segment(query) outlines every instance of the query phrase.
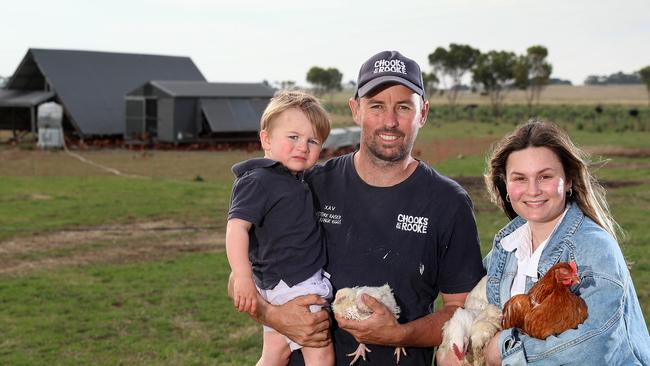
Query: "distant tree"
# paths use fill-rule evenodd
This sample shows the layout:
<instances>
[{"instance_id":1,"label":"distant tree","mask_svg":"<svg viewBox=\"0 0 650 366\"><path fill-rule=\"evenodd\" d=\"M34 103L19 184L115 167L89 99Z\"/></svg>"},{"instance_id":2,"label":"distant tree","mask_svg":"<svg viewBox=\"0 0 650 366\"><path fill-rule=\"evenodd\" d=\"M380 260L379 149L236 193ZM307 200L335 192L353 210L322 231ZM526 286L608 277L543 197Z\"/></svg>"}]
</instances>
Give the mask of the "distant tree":
<instances>
[{"instance_id":1,"label":"distant tree","mask_svg":"<svg viewBox=\"0 0 650 366\"><path fill-rule=\"evenodd\" d=\"M548 55L548 50L543 46L538 45L527 48L527 54L518 57L514 67L515 86L525 91L529 114L532 110L533 101L538 106L541 94L545 86L549 84L549 81L552 70L552 65L545 60Z\"/></svg>"},{"instance_id":2,"label":"distant tree","mask_svg":"<svg viewBox=\"0 0 650 366\"><path fill-rule=\"evenodd\" d=\"M596 75L588 75L584 82L585 85L601 85L605 83L605 77Z\"/></svg>"},{"instance_id":3,"label":"distant tree","mask_svg":"<svg viewBox=\"0 0 650 366\"><path fill-rule=\"evenodd\" d=\"M7 78L0 76L0 88L4 87L5 86L7 81L8 81L8 78Z\"/></svg>"},{"instance_id":4,"label":"distant tree","mask_svg":"<svg viewBox=\"0 0 650 366\"><path fill-rule=\"evenodd\" d=\"M480 85L485 93L489 96L495 117L500 115L500 107L505 97L507 90L513 85L514 79L514 68L517 61L517 57L513 52L501 51L491 51L486 54L480 54L472 71L473 75L472 78L474 83Z\"/></svg>"},{"instance_id":5,"label":"distant tree","mask_svg":"<svg viewBox=\"0 0 650 366\"><path fill-rule=\"evenodd\" d=\"M308 71L306 79L310 83L315 87L316 94L321 95L325 93L329 93L335 91L339 91L342 89L341 82L343 74L337 68L329 68L325 69L315 66Z\"/></svg>"},{"instance_id":6,"label":"distant tree","mask_svg":"<svg viewBox=\"0 0 650 366\"><path fill-rule=\"evenodd\" d=\"M435 51L428 55L429 63L433 68L433 72L446 90L448 88L447 98L450 105L454 110L461 85L462 77L467 71L471 70L480 54L479 50L475 49L468 45L464 45L451 43L448 50L442 47L435 48Z\"/></svg>"},{"instance_id":7,"label":"distant tree","mask_svg":"<svg viewBox=\"0 0 650 366\"><path fill-rule=\"evenodd\" d=\"M573 85L571 81L566 79L554 78L550 78L549 81L549 85L569 85L569 86Z\"/></svg>"},{"instance_id":8,"label":"distant tree","mask_svg":"<svg viewBox=\"0 0 650 366\"><path fill-rule=\"evenodd\" d=\"M584 84L587 85L600 85L621 84L625 85L634 84L641 84L643 83L639 74L637 73L627 74L621 71L607 76L605 75L590 75L585 79Z\"/></svg>"},{"instance_id":9,"label":"distant tree","mask_svg":"<svg viewBox=\"0 0 650 366\"><path fill-rule=\"evenodd\" d=\"M435 73L428 73L422 72L422 77L424 85L426 97L430 98L436 90L437 85L439 81Z\"/></svg>"},{"instance_id":10,"label":"distant tree","mask_svg":"<svg viewBox=\"0 0 650 366\"><path fill-rule=\"evenodd\" d=\"M296 86L296 82L291 80L281 80L283 81L278 81L274 82L274 86L275 85L277 89L284 90L288 90L292 89Z\"/></svg>"},{"instance_id":11,"label":"distant tree","mask_svg":"<svg viewBox=\"0 0 650 366\"><path fill-rule=\"evenodd\" d=\"M641 84L642 82L641 78L637 73L627 74L620 71L619 72L612 74L607 77L607 84Z\"/></svg>"},{"instance_id":12,"label":"distant tree","mask_svg":"<svg viewBox=\"0 0 650 366\"><path fill-rule=\"evenodd\" d=\"M340 91L342 90L342 86L341 84L343 75L338 69L334 68L328 68L326 71L329 76L329 81L327 90L330 91Z\"/></svg>"},{"instance_id":13,"label":"distant tree","mask_svg":"<svg viewBox=\"0 0 650 366\"><path fill-rule=\"evenodd\" d=\"M638 75L639 74L641 79L645 85L647 89L649 101L649 106L650 104L650 65L645 67L638 71Z\"/></svg>"},{"instance_id":14,"label":"distant tree","mask_svg":"<svg viewBox=\"0 0 650 366\"><path fill-rule=\"evenodd\" d=\"M305 79L314 86L315 92L317 94L322 94L324 89L327 84L327 78L325 70L322 68L317 66L313 66L315 67L310 68Z\"/></svg>"}]
</instances>

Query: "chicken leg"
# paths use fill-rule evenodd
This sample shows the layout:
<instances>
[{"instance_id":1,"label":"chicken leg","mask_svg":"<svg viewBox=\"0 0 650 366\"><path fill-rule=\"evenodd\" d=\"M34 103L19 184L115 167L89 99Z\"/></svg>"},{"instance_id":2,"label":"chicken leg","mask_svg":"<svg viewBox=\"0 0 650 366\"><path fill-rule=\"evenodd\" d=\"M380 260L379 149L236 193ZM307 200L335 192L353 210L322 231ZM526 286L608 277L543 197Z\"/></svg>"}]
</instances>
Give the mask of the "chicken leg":
<instances>
[{"instance_id":1,"label":"chicken leg","mask_svg":"<svg viewBox=\"0 0 650 366\"><path fill-rule=\"evenodd\" d=\"M354 356L353 360L349 364L350 366L354 364L359 358L360 356L365 362L366 360L366 352L373 352L368 348L367 348L365 344L361 343L359 343L359 345L356 350L355 352L346 355L351 357Z\"/></svg>"},{"instance_id":2,"label":"chicken leg","mask_svg":"<svg viewBox=\"0 0 650 366\"><path fill-rule=\"evenodd\" d=\"M396 358L396 363L399 363L401 355L403 354L405 356L407 355L404 347L396 347L394 353L394 354Z\"/></svg>"}]
</instances>

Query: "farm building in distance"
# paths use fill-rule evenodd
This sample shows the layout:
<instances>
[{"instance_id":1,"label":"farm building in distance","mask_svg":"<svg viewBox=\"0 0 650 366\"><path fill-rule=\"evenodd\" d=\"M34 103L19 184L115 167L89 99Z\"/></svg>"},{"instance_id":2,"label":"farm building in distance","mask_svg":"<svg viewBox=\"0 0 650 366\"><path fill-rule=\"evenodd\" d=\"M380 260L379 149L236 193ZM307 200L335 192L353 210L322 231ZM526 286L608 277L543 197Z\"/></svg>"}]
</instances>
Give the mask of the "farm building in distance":
<instances>
[{"instance_id":1,"label":"farm building in distance","mask_svg":"<svg viewBox=\"0 0 650 366\"><path fill-rule=\"evenodd\" d=\"M256 140L260 118L274 91L271 87L261 83L212 83L197 81L183 81L153 80L126 94L126 115L125 140L150 140L171 143L223 140L231 141L242 140Z\"/></svg>"},{"instance_id":2,"label":"farm building in distance","mask_svg":"<svg viewBox=\"0 0 650 366\"><path fill-rule=\"evenodd\" d=\"M29 49L14 73L0 91L0 129L37 134L37 112L38 105L52 100L63 106L63 129L67 135L82 139L111 137L116 138L130 138L135 134L154 133L161 141L178 143L195 141L200 138L237 137L257 132L261 114L273 93L272 89L261 84L226 84L208 83L191 59L187 57L50 49Z\"/></svg>"},{"instance_id":3,"label":"farm building in distance","mask_svg":"<svg viewBox=\"0 0 650 366\"><path fill-rule=\"evenodd\" d=\"M204 77L189 57L182 57L50 49L29 49L5 87L4 93L11 93L9 98L0 96L0 129L16 129L36 132L35 110L38 104L47 101L54 101L62 105L64 110L63 130L81 138L104 136L123 135L125 115L124 97L127 92L149 80L156 79L205 81Z\"/></svg>"}]
</instances>

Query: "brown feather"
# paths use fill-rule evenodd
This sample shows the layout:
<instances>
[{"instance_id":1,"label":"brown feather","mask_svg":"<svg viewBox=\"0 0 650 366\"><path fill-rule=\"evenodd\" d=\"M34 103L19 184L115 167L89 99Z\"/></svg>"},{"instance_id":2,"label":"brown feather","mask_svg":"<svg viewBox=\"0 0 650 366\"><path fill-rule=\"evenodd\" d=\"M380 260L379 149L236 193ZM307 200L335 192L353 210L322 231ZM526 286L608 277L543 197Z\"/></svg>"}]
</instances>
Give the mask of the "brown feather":
<instances>
[{"instance_id":1,"label":"brown feather","mask_svg":"<svg viewBox=\"0 0 650 366\"><path fill-rule=\"evenodd\" d=\"M530 297L526 295L516 295L508 300L504 307L502 325L503 329L513 328L514 327L523 329L525 314L529 312L532 307Z\"/></svg>"}]
</instances>

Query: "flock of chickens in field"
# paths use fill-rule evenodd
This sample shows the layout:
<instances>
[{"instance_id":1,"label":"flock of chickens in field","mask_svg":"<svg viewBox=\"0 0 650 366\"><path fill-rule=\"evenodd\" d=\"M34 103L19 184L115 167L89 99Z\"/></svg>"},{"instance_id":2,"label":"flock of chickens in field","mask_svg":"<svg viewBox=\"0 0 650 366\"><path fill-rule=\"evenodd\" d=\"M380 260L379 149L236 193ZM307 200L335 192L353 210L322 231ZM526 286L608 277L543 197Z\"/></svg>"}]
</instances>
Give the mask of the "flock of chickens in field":
<instances>
[{"instance_id":1,"label":"flock of chickens in field","mask_svg":"<svg viewBox=\"0 0 650 366\"><path fill-rule=\"evenodd\" d=\"M486 291L487 276L483 278L468 295L464 307L457 309L452 317L443 327L443 340L437 352L452 352L463 365L485 365L484 350L490 340L500 329L518 328L530 336L540 339L559 334L566 330L575 328L587 318L587 307L583 299L571 292L570 287L580 282L575 261L557 263L532 287L528 293L514 296L506 303L502 312L497 306L488 303ZM332 311L345 319L363 320L370 317L371 311L361 300L361 294L370 295L388 307L398 319L400 311L391 288L387 284L380 287L358 287L339 289L332 304ZM359 358L366 359L366 353L370 351L362 342L354 353L347 355L353 358L350 365L354 364ZM397 364L402 355L407 356L403 347L397 347L395 353Z\"/></svg>"}]
</instances>

